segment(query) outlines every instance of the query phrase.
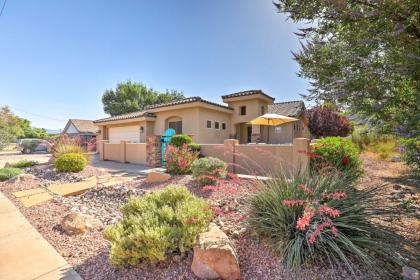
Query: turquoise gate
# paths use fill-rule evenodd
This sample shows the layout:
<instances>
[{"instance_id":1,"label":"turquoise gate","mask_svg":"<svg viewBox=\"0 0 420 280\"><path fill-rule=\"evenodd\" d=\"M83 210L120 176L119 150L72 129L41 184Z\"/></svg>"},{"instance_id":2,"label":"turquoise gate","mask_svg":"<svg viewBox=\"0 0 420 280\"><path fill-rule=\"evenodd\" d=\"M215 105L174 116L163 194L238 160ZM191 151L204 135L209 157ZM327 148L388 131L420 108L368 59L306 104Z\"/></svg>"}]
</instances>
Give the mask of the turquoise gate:
<instances>
[{"instance_id":1,"label":"turquoise gate","mask_svg":"<svg viewBox=\"0 0 420 280\"><path fill-rule=\"evenodd\" d=\"M170 143L172 136L176 134L175 130L171 128L170 128L166 130L163 136L161 136L161 147L162 161L162 165L166 165L166 161L164 156L165 152L166 149L168 144Z\"/></svg>"}]
</instances>

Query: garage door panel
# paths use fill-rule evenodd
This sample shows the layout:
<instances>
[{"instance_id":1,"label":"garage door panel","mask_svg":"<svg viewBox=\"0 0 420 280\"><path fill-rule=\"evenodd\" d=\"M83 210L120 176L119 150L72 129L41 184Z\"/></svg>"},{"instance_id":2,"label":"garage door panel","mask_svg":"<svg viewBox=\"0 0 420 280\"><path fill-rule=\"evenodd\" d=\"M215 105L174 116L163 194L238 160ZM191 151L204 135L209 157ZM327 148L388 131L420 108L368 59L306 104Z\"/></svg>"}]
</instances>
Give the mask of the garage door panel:
<instances>
[{"instance_id":1,"label":"garage door panel","mask_svg":"<svg viewBox=\"0 0 420 280\"><path fill-rule=\"evenodd\" d=\"M109 128L109 142L112 143L120 143L121 140L129 140L127 141L138 143L140 140L140 126L126 126L122 127L113 127Z\"/></svg>"}]
</instances>

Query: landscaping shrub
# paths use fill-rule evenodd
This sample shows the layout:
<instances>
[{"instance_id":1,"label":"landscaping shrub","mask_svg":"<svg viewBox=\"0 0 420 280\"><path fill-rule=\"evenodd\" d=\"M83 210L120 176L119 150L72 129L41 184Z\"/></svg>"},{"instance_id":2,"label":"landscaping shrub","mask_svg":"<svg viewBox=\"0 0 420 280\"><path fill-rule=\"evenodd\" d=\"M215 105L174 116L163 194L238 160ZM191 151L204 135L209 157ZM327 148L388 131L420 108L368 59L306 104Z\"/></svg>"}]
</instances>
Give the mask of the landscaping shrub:
<instances>
[{"instance_id":1,"label":"landscaping shrub","mask_svg":"<svg viewBox=\"0 0 420 280\"><path fill-rule=\"evenodd\" d=\"M22 168L31 167L38 164L38 162L36 161L29 160L23 159L15 163L11 164L11 167L18 168Z\"/></svg>"},{"instance_id":2,"label":"landscaping shrub","mask_svg":"<svg viewBox=\"0 0 420 280\"><path fill-rule=\"evenodd\" d=\"M413 170L414 174L416 177L420 177L420 137L418 136L416 137L409 138L403 139L401 141L404 149L403 153L403 157L405 161Z\"/></svg>"},{"instance_id":3,"label":"landscaping shrub","mask_svg":"<svg viewBox=\"0 0 420 280\"><path fill-rule=\"evenodd\" d=\"M172 136L172 137L169 144L178 148L181 148L184 144L188 145L192 143L192 139L189 135L183 134L179 134Z\"/></svg>"},{"instance_id":4,"label":"landscaping shrub","mask_svg":"<svg viewBox=\"0 0 420 280\"><path fill-rule=\"evenodd\" d=\"M8 180L18 175L23 173L23 171L21 169L17 168L9 167L11 168L1 168L0 171L0 182Z\"/></svg>"},{"instance_id":5,"label":"landscaping shrub","mask_svg":"<svg viewBox=\"0 0 420 280\"><path fill-rule=\"evenodd\" d=\"M7 147L8 145L16 140L15 136L7 130L3 128L0 128L0 151L1 151Z\"/></svg>"},{"instance_id":6,"label":"landscaping shrub","mask_svg":"<svg viewBox=\"0 0 420 280\"><path fill-rule=\"evenodd\" d=\"M164 155L166 162L166 169L168 173L173 174L188 174L191 170L191 164L198 158L198 154L189 150L186 144L183 144L180 148L170 145L166 148Z\"/></svg>"},{"instance_id":7,"label":"landscaping shrub","mask_svg":"<svg viewBox=\"0 0 420 280\"><path fill-rule=\"evenodd\" d=\"M193 152L198 153L200 153L201 149L201 146L199 144L195 143L191 143L187 145L188 149L189 149Z\"/></svg>"},{"instance_id":8,"label":"landscaping shrub","mask_svg":"<svg viewBox=\"0 0 420 280\"><path fill-rule=\"evenodd\" d=\"M351 133L353 128L352 125L346 116L340 113L337 109L333 107L323 106L315 106L315 107L308 109L306 113L306 116L308 120L308 127L313 137L317 138L331 136L339 136L343 137L347 136Z\"/></svg>"},{"instance_id":9,"label":"landscaping shrub","mask_svg":"<svg viewBox=\"0 0 420 280\"><path fill-rule=\"evenodd\" d=\"M55 162L55 166L58 172L79 172L83 170L86 166L87 165L87 161L85 157L82 154L78 153L66 153L68 154L64 154L57 158Z\"/></svg>"},{"instance_id":10,"label":"landscaping shrub","mask_svg":"<svg viewBox=\"0 0 420 280\"><path fill-rule=\"evenodd\" d=\"M313 147L313 156L311 160L311 170L317 172L324 171L324 169L335 169L338 171L344 172L356 179L361 176L363 172L362 163L359 157L359 151L349 138L335 137L326 137L318 140Z\"/></svg>"},{"instance_id":11,"label":"landscaping shrub","mask_svg":"<svg viewBox=\"0 0 420 280\"><path fill-rule=\"evenodd\" d=\"M212 217L212 212L207 204L204 200L193 195L186 187L182 186L171 185L163 189L150 192L141 197L132 198L122 207L123 219L116 224L108 227L104 233L105 238L111 243L110 254L110 259L111 263L118 266L129 265L135 265L142 260L148 260L154 262L166 260L166 255L175 252L183 253L191 248L195 243L198 234L206 229Z\"/></svg>"},{"instance_id":12,"label":"landscaping shrub","mask_svg":"<svg viewBox=\"0 0 420 280\"><path fill-rule=\"evenodd\" d=\"M227 166L225 162L217 158L211 157L204 157L206 158L201 158L194 161L191 166L191 170L194 178L201 186L212 185L216 183L217 179L226 177L227 171L226 173Z\"/></svg>"},{"instance_id":13,"label":"landscaping shrub","mask_svg":"<svg viewBox=\"0 0 420 280\"><path fill-rule=\"evenodd\" d=\"M339 267L343 267L354 275L355 267L376 275L392 274L397 277L401 271L401 266L414 259L417 248L403 237L393 232L391 221L397 219L401 213L384 199L381 186L370 187L363 191L359 191L354 188L350 178L339 173L330 173L329 176L297 176L291 179L281 177L265 182L260 182L249 201L250 216L249 221L252 227L260 237L267 238L274 249L284 257L289 267L298 268L304 265L316 263L321 263L325 266L330 266L337 273L341 273ZM389 279L389 277L375 277L371 279Z\"/></svg>"}]
</instances>

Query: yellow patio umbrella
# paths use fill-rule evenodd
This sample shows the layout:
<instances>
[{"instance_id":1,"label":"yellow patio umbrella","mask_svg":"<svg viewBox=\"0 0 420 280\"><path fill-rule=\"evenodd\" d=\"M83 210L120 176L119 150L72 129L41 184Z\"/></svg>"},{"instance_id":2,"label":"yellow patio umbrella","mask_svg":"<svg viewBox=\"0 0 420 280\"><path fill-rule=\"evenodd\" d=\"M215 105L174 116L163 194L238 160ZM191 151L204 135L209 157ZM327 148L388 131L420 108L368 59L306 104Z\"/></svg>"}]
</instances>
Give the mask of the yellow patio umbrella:
<instances>
[{"instance_id":1,"label":"yellow patio umbrella","mask_svg":"<svg viewBox=\"0 0 420 280\"><path fill-rule=\"evenodd\" d=\"M249 124L256 125L276 126L287 123L298 121L299 119L294 118L281 115L277 114L272 114L268 113L263 115L256 118L249 122ZM269 130L268 128L267 143L269 142Z\"/></svg>"}]
</instances>

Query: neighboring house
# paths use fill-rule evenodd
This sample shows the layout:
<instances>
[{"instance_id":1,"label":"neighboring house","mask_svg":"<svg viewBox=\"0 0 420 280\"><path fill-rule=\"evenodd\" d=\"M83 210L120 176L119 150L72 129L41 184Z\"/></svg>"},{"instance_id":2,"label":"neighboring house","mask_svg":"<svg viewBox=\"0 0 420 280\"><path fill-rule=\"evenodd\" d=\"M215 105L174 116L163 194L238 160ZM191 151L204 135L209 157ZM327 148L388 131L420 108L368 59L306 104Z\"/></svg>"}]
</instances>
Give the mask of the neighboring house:
<instances>
[{"instance_id":1,"label":"neighboring house","mask_svg":"<svg viewBox=\"0 0 420 280\"><path fill-rule=\"evenodd\" d=\"M148 136L155 135L163 135L166 129L173 128L178 134L183 133L191 135L196 143L203 144L218 144L229 138L236 138L243 144L253 142L267 142L267 132L270 128L270 143L291 143L296 137L310 137L305 122L304 114L305 108L303 101L298 101L279 103L274 103L274 99L260 90L251 90L222 96L222 100L226 105L211 102L198 97L192 97L168 103L148 106L145 110L106 118L97 120L93 122L99 129L99 139L107 140L111 143L118 143L122 140L128 140L135 143L145 143ZM253 119L267 112L271 112L299 118L298 122L291 124L285 124L278 128L247 124Z\"/></svg>"},{"instance_id":2,"label":"neighboring house","mask_svg":"<svg viewBox=\"0 0 420 280\"><path fill-rule=\"evenodd\" d=\"M91 141L96 138L96 133L97 135L98 128L94 123L92 120L70 119L69 119L62 133L67 135L71 137L79 136L81 141L85 146L87 142Z\"/></svg>"}]
</instances>

